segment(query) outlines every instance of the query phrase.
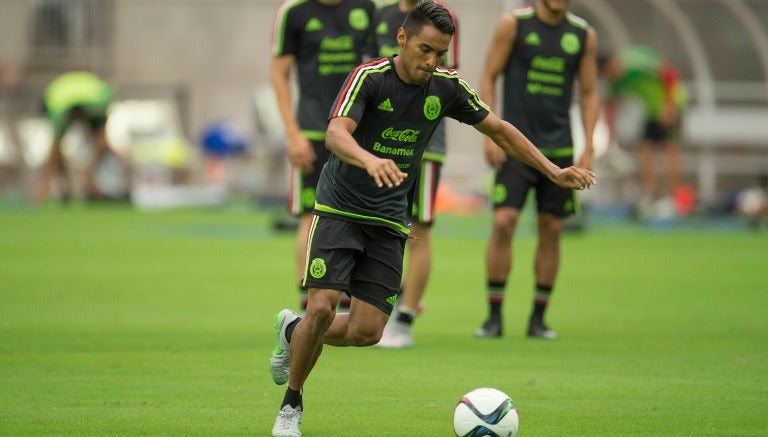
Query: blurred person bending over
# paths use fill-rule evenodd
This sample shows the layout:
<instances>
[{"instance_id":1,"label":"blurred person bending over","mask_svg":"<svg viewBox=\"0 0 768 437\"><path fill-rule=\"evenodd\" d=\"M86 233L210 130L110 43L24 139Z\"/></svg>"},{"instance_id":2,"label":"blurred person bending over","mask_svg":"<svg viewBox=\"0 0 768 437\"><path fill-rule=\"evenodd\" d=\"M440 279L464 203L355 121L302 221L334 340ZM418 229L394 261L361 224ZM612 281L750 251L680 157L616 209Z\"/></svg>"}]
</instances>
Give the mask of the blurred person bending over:
<instances>
[{"instance_id":1,"label":"blurred person bending over","mask_svg":"<svg viewBox=\"0 0 768 437\"><path fill-rule=\"evenodd\" d=\"M407 347L413 345L412 325L419 312L420 303L426 289L432 265L431 230L435 217L435 205L436 195L446 151L446 126L444 121L438 125L429 142L418 171L418 176L414 186L411 235L407 242L408 256L403 287L394 315L387 326L378 345L382 347L397 348ZM375 50L378 56L391 56L398 53L397 30L402 24L408 12L416 6L419 0L390 0L376 11L372 27L374 31L373 37ZM458 67L458 32L455 14L452 13L455 31L449 50L444 59L443 67L454 69Z\"/></svg>"},{"instance_id":2,"label":"blurred person bending over","mask_svg":"<svg viewBox=\"0 0 768 437\"><path fill-rule=\"evenodd\" d=\"M397 35L400 55L370 61L355 68L344 83L331 109L326 143L332 154L320 175L308 247L308 261L303 284L309 288L309 300L305 315L301 317L287 308L275 316L276 345L270 361L271 376L277 384L288 384L273 430L273 436L301 436L299 427L303 414L303 388L323 349L324 344L335 346L371 346L379 341L397 297L401 283L405 243L410 232L412 191L428 141L443 117L450 117L470 125L489 137L507 153L536 168L557 184L570 189L584 189L594 184L594 172L574 167L560 168L549 160L518 130L492 113L473 90L452 70L440 68L450 47L454 26L450 13L443 7L430 0L424 0L409 12ZM344 292L353 296L349 313L336 313L336 305Z\"/></svg>"},{"instance_id":3,"label":"blurred person bending over","mask_svg":"<svg viewBox=\"0 0 768 437\"><path fill-rule=\"evenodd\" d=\"M526 6L505 14L500 18L488 49L481 81L481 95L492 109L495 105L496 80L503 74L503 118L519 128L547 157L563 168L575 162L569 115L574 85L578 81L578 94L585 139L585 148L578 165L591 170L593 157L593 133L601 104L597 87L596 32L586 22L568 11L569 0L539 0L533 5ZM512 242L529 190L534 190L537 210L537 244L534 263L535 288L527 335L535 338L554 339L558 335L545 324L545 314L555 283L560 263L560 239L565 217L577 212L577 197L572 190L560 187L535 168L501 154L493 144L486 144L486 160L496 171L492 195L493 219L486 254L488 317L475 333L475 337L500 337L503 333L502 306L513 257Z\"/></svg>"},{"instance_id":4,"label":"blurred person bending over","mask_svg":"<svg viewBox=\"0 0 768 437\"><path fill-rule=\"evenodd\" d=\"M290 214L300 217L296 233L295 258L297 273L297 284L301 282L306 260L306 245L316 187L320 172L329 155L325 142L328 113L338 90L349 72L362 61L363 54L370 37L370 25L376 5L370 0L284 0L280 6L275 17L272 40L272 53L271 80L286 135L286 148L291 165L288 209ZM295 68L298 82L298 102L295 113L291 86L291 73ZM305 309L307 300L306 289L299 285L301 309ZM350 301L347 297L340 304L346 308Z\"/></svg>"},{"instance_id":5,"label":"blurred person bending over","mask_svg":"<svg viewBox=\"0 0 768 437\"><path fill-rule=\"evenodd\" d=\"M113 88L95 74L84 71L75 71L62 74L51 81L45 89L43 98L47 116L53 125L53 140L49 154L44 164L42 176L34 193L34 199L38 202L44 201L50 194L55 177L60 198L66 201L72 196L72 188L68 175L67 164L62 149L62 140L68 129L76 123L81 123L88 128L93 152L85 170L86 196L93 201L104 197L96 182L95 169L111 150L108 145L106 135L107 110L113 99Z\"/></svg>"},{"instance_id":6,"label":"blurred person bending over","mask_svg":"<svg viewBox=\"0 0 768 437\"><path fill-rule=\"evenodd\" d=\"M617 56L609 57L601 62L601 76L605 78L610 87L607 103L609 113L613 113L614 106L624 98L633 98L639 101L644 108L640 137L636 145L639 173L642 186L642 196L637 206L637 212L642 216L651 216L655 214L655 205L659 202L673 203L672 197L676 195L681 182L680 136L681 114L687 102L687 92L680 79L677 68L655 51L645 46L629 46ZM656 157L660 153L665 159L663 190L659 186L656 164ZM611 125L612 129L616 130L615 119Z\"/></svg>"}]
</instances>

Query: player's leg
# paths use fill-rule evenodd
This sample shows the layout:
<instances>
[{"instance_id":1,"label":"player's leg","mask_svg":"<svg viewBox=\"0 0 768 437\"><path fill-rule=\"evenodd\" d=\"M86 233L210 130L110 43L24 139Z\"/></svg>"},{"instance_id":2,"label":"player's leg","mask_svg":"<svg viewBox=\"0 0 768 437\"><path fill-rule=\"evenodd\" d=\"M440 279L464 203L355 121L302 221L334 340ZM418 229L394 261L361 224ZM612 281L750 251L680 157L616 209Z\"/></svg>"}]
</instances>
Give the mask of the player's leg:
<instances>
[{"instance_id":1,"label":"player's leg","mask_svg":"<svg viewBox=\"0 0 768 437\"><path fill-rule=\"evenodd\" d=\"M307 212L299 215L298 223L295 235L295 259L297 275L297 280L299 295L299 304L302 312L306 311L308 300L308 296L307 289L301 285L306 269L306 255L307 251L308 235L313 215Z\"/></svg>"},{"instance_id":2,"label":"player's leg","mask_svg":"<svg viewBox=\"0 0 768 437\"><path fill-rule=\"evenodd\" d=\"M681 181L681 157L680 146L677 139L674 137L670 137L664 146L666 170L666 185L667 195L672 196L676 193Z\"/></svg>"},{"instance_id":3,"label":"player's leg","mask_svg":"<svg viewBox=\"0 0 768 437\"><path fill-rule=\"evenodd\" d=\"M531 182L531 173L532 169L516 160L510 158L502 166L496 175L496 179L492 194L493 210L492 224L485 255L486 271L486 297L488 305L488 315L482 326L475 331L475 337L501 337L503 333L503 323L502 310L505 294L506 283L512 268L513 256L512 240L515 233L520 213L524 205Z\"/></svg>"},{"instance_id":4,"label":"player's leg","mask_svg":"<svg viewBox=\"0 0 768 437\"><path fill-rule=\"evenodd\" d=\"M341 292L337 290L310 288L308 305L304 316L300 318L294 314L292 319L278 335L283 335L287 343L281 352L289 354L290 359L289 363L290 369L288 384L273 429L273 435L280 436L300 435L299 427L303 414L303 390L304 384L315 365L322 351L324 336L334 319L336 306ZM284 314L288 310L284 310L280 315ZM273 378L275 368L273 364Z\"/></svg>"},{"instance_id":5,"label":"player's leg","mask_svg":"<svg viewBox=\"0 0 768 437\"><path fill-rule=\"evenodd\" d=\"M638 147L638 161L640 178L644 196L649 199L654 200L657 192L656 184L655 157L652 143L648 141L642 141Z\"/></svg>"},{"instance_id":6,"label":"player's leg","mask_svg":"<svg viewBox=\"0 0 768 437\"><path fill-rule=\"evenodd\" d=\"M431 237L431 224L418 221L413 223L411 233L412 238L408 240L407 245L409 256L405 278L403 291L400 304L400 310L409 310L414 317L421 302L427 286L431 271L432 262Z\"/></svg>"},{"instance_id":7,"label":"player's leg","mask_svg":"<svg viewBox=\"0 0 768 437\"><path fill-rule=\"evenodd\" d=\"M321 352L326 334L334 321L336 314L336 308L341 292L337 290L309 288L309 299L306 312L293 330L290 340L290 367L289 388L296 390L302 389L305 381L315 364Z\"/></svg>"},{"instance_id":8,"label":"player's leg","mask_svg":"<svg viewBox=\"0 0 768 437\"><path fill-rule=\"evenodd\" d=\"M360 299L352 298L349 313L337 313L333 322L325 334L324 343L329 345L342 347L349 346L370 346L376 344L380 339L385 326L388 320L389 315L372 304Z\"/></svg>"},{"instance_id":9,"label":"player's leg","mask_svg":"<svg viewBox=\"0 0 768 437\"><path fill-rule=\"evenodd\" d=\"M535 286L532 310L529 322L527 334L531 337L550 339L556 338L557 334L548 328L544 320L545 312L548 306L560 266L560 241L564 220L560 217L547 213L539 213L537 221L537 244L534 261Z\"/></svg>"},{"instance_id":10,"label":"player's leg","mask_svg":"<svg viewBox=\"0 0 768 437\"><path fill-rule=\"evenodd\" d=\"M506 282L512 268L513 253L512 242L519 216L519 210L507 207L501 207L494 210L492 226L486 250L486 277L487 281L486 296L488 304L488 316L482 326L475 331L475 337L499 337L503 335L503 322L502 311L505 294Z\"/></svg>"},{"instance_id":11,"label":"player's leg","mask_svg":"<svg viewBox=\"0 0 768 437\"><path fill-rule=\"evenodd\" d=\"M316 195L316 189L322 168L329 156L329 152L324 145L324 141L310 141L316 157L315 167L311 173L305 174L295 167L290 168L290 184L288 202L288 213L298 218L298 223L295 233L294 253L299 297L299 304L301 311L305 311L307 304L307 289L301 285L307 267L306 263L307 241Z\"/></svg>"},{"instance_id":12,"label":"player's leg","mask_svg":"<svg viewBox=\"0 0 768 437\"><path fill-rule=\"evenodd\" d=\"M391 230L380 226L367 225L359 225L364 241L365 252L356 258L356 264L351 281L352 306L346 324L334 324L326 340L330 344L345 346L366 346L378 343L397 299L401 282L403 278L403 259L407 236L403 234L395 233ZM340 315L339 320L345 320L344 315Z\"/></svg>"},{"instance_id":13,"label":"player's leg","mask_svg":"<svg viewBox=\"0 0 768 437\"><path fill-rule=\"evenodd\" d=\"M407 242L408 257L403 287L396 313L385 329L383 336L378 345L382 347L399 348L411 346L413 342L412 326L419 311L419 307L426 289L431 271L432 261L431 229L435 215L435 199L439 182L441 165L438 161L424 160L421 165L420 174L414 187L413 210L413 222L410 237Z\"/></svg>"},{"instance_id":14,"label":"player's leg","mask_svg":"<svg viewBox=\"0 0 768 437\"><path fill-rule=\"evenodd\" d=\"M558 335L545 324L545 312L548 307L559 269L560 263L560 240L566 217L578 212L578 203L575 191L559 187L541 174L540 179L536 187L537 215L537 245L534 258L534 268L535 286L527 333L529 337L553 339ZM564 167L569 165L573 162L572 158L556 158L552 161L559 166Z\"/></svg>"},{"instance_id":15,"label":"player's leg","mask_svg":"<svg viewBox=\"0 0 768 437\"><path fill-rule=\"evenodd\" d=\"M313 235L312 242L307 248L308 261L302 285L308 288L308 299L305 313L302 318L286 309L280 312L277 319L277 343L270 362L270 370L276 383L284 383L287 375L288 385L273 428L273 435L300 435L299 426L303 413L303 403L302 394L304 382L315 365L322 351L325 334L333 322L341 293L340 289L348 289L356 254L362 250L363 245L353 223L313 216L309 231Z\"/></svg>"},{"instance_id":16,"label":"player's leg","mask_svg":"<svg viewBox=\"0 0 768 437\"><path fill-rule=\"evenodd\" d=\"M51 144L49 152L41 168L41 173L33 194L33 198L36 203L42 203L52 194L54 183L57 187L60 198L65 201L71 196L71 190L66 161L62 149L62 135L56 134Z\"/></svg>"},{"instance_id":17,"label":"player's leg","mask_svg":"<svg viewBox=\"0 0 768 437\"><path fill-rule=\"evenodd\" d=\"M86 191L88 196L93 199L97 199L102 197L102 193L96 182L95 173L97 168L106 156L111 152L107 142L105 125L106 121L106 116L90 119L91 131L91 140L93 149L93 153L90 160L87 165L85 171L85 175Z\"/></svg>"}]
</instances>

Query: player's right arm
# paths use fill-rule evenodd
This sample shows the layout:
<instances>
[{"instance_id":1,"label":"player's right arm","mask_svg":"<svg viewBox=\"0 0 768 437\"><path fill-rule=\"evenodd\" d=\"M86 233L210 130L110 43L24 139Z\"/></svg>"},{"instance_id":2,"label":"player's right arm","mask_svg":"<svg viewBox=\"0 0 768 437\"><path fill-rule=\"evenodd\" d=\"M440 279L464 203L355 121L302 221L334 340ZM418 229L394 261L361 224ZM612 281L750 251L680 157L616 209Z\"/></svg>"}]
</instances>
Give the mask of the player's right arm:
<instances>
[{"instance_id":1,"label":"player's right arm","mask_svg":"<svg viewBox=\"0 0 768 437\"><path fill-rule=\"evenodd\" d=\"M290 74L295 62L294 55L286 55L273 58L271 72L271 82L274 90L279 112L282 120L286 136L286 149L291 164L300 169L304 173L311 173L316 158L310 142L302 135L300 127L293 111Z\"/></svg>"},{"instance_id":2,"label":"player's right arm","mask_svg":"<svg viewBox=\"0 0 768 437\"><path fill-rule=\"evenodd\" d=\"M480 97L493 112L496 107L496 81L503 71L512 53L518 26L517 17L511 13L506 13L499 20L486 53L485 62L480 81ZM507 155L489 139L485 142L485 156L489 165L498 170L506 159Z\"/></svg>"},{"instance_id":3,"label":"player's right arm","mask_svg":"<svg viewBox=\"0 0 768 437\"><path fill-rule=\"evenodd\" d=\"M390 188L398 186L408 175L402 172L392 160L381 158L363 149L357 142L352 135L358 124L351 118L342 116L330 119L327 130L326 139L326 147L343 161L360 168L365 169L374 180L378 187L386 186Z\"/></svg>"}]
</instances>

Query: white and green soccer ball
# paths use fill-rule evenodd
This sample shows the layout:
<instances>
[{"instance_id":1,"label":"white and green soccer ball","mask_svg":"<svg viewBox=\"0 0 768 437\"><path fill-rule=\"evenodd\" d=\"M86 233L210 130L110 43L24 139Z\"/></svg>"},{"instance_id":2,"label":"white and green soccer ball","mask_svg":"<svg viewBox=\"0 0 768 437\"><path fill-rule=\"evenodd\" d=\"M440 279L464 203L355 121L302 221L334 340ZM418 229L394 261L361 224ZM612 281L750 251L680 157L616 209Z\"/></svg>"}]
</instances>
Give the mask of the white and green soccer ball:
<instances>
[{"instance_id":1,"label":"white and green soccer ball","mask_svg":"<svg viewBox=\"0 0 768 437\"><path fill-rule=\"evenodd\" d=\"M519 419L517 407L507 394L495 388L477 388L462 396L454 408L453 419L454 430L457 436L464 437L490 436L495 437L516 437L519 425Z\"/></svg>"}]
</instances>

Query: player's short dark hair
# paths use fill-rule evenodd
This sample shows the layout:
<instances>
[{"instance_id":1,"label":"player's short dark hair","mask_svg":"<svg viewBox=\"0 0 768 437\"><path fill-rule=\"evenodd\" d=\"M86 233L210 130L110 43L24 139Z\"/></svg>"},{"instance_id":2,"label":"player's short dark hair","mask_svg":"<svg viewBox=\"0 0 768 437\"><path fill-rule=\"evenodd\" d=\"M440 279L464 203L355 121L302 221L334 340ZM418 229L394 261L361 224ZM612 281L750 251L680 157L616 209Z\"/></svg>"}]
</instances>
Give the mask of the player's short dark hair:
<instances>
[{"instance_id":1,"label":"player's short dark hair","mask_svg":"<svg viewBox=\"0 0 768 437\"><path fill-rule=\"evenodd\" d=\"M421 0L407 15L404 21L403 26L407 36L410 37L419 33L425 25L431 24L440 31L445 34L453 35L455 32L454 22L450 13L446 8L432 0Z\"/></svg>"}]
</instances>

